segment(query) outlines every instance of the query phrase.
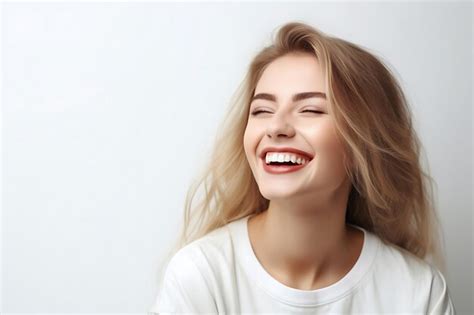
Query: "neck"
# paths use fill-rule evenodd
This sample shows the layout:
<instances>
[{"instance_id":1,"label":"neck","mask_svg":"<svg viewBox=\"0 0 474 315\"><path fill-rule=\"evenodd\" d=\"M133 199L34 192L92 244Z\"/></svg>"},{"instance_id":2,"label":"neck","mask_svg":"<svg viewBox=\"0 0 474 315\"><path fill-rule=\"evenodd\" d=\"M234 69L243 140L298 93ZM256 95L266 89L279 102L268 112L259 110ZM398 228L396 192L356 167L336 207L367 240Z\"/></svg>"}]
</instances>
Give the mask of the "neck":
<instances>
[{"instance_id":1,"label":"neck","mask_svg":"<svg viewBox=\"0 0 474 315\"><path fill-rule=\"evenodd\" d=\"M274 270L275 278L278 273L283 282L291 283L297 282L309 287L313 286L317 279L321 279L331 274L339 274L346 268L348 263L347 256L350 251L349 238L355 233L345 224L345 217L350 185L325 196L312 194L311 201L306 198L279 200L271 200L267 210L251 219L258 225L253 232L256 255L267 270Z\"/></svg>"}]
</instances>

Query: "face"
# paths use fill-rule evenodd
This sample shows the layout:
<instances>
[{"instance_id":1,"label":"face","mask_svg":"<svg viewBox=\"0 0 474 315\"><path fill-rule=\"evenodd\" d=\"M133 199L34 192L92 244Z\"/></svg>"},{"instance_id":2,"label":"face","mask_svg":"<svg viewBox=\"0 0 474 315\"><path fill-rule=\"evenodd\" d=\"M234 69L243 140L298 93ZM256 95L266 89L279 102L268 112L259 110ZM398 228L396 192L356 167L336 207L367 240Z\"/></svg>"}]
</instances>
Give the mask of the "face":
<instances>
[{"instance_id":1,"label":"face","mask_svg":"<svg viewBox=\"0 0 474 315\"><path fill-rule=\"evenodd\" d=\"M275 60L266 68L258 82L253 96L263 93L272 94L275 100L271 100L268 96L264 99L258 98L251 101L247 125L244 135L244 148L246 156L261 193L265 198L271 200L292 198L310 194L314 196L315 192L322 191L330 192L335 190L348 179L344 166L344 153L343 146L337 135L333 119L328 113L329 105L325 98L326 88L322 69L316 57L309 54L289 54ZM311 155L312 159L302 167L295 171L277 174L269 172L264 167L265 157L261 158L259 154L268 147L289 147L303 151ZM308 98L293 99L293 95L306 92L321 92L323 96L316 94Z\"/></svg>"}]
</instances>

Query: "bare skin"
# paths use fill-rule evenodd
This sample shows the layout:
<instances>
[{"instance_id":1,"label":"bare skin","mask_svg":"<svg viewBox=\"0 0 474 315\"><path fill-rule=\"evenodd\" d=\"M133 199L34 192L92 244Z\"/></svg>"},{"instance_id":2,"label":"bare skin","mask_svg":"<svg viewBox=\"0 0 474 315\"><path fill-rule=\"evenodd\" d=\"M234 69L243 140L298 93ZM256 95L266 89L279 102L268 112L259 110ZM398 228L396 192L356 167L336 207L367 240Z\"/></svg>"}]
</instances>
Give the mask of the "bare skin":
<instances>
[{"instance_id":1,"label":"bare skin","mask_svg":"<svg viewBox=\"0 0 474 315\"><path fill-rule=\"evenodd\" d=\"M262 266L276 279L289 287L306 290L312 290L329 286L344 277L353 267L361 253L363 242L363 232L346 224L345 217L349 193L352 186L344 168L344 153L342 144L337 136L333 118L328 111L328 101L322 97L314 97L293 102L293 94L310 91L327 92L322 70L316 57L308 54L290 54L274 60L264 71L257 84L254 95L261 93L273 94L277 100L257 99L250 104L249 117L244 136L244 149L255 179L263 196L270 201L267 210L251 218L248 224L250 240L254 251ZM281 147L292 147L313 154L314 158L303 168L295 172L284 174L270 174L264 170L259 154L268 146ZM323 113L309 112L305 109L318 110ZM252 116L258 110L266 111Z\"/></svg>"},{"instance_id":2,"label":"bare skin","mask_svg":"<svg viewBox=\"0 0 474 315\"><path fill-rule=\"evenodd\" d=\"M301 255L301 258L289 258L285 255L280 242L275 238L264 237L267 233L266 227L270 230L276 230L276 236L281 235L276 226L265 225L265 222L268 210L250 218L248 223L249 235L252 247L260 263L271 276L280 282L290 287L303 290L314 290L329 286L343 278L352 268L356 262L362 250L364 236L362 232L354 228L349 226L345 238L340 247L334 248L332 252L327 254L320 259L311 260L308 255ZM268 239L273 240L268 243Z\"/></svg>"}]
</instances>

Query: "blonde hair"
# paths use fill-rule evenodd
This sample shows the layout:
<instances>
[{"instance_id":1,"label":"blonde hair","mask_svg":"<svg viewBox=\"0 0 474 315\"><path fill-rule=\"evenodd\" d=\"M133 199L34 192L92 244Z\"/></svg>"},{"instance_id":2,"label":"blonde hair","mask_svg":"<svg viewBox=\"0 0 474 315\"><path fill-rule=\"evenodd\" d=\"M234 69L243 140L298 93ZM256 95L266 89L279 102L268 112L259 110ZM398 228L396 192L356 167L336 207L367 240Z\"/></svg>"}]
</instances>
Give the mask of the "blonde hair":
<instances>
[{"instance_id":1,"label":"blonde hair","mask_svg":"<svg viewBox=\"0 0 474 315\"><path fill-rule=\"evenodd\" d=\"M422 168L420 163L421 143L413 127L411 115L407 100L394 75L380 59L359 46L344 40L330 36L306 24L299 22L292 22L284 25L279 29L271 45L260 51L251 62L247 73L231 100L227 114L219 125L212 152L207 164L189 190L185 200L184 218L180 238L168 256L166 260L185 245L230 222L267 209L269 201L261 195L245 155L243 145L243 137L248 117L249 105L259 78L268 65L276 59L290 53L302 53L314 55L320 62L326 82L329 112L334 118L336 129L343 141L348 157L345 167L352 184L346 211L346 222L360 226L376 234L383 240L428 261L432 261L441 271L445 273L445 262L440 241L442 230L436 212L432 185L435 181ZM200 186L205 191L197 204L192 206Z\"/></svg>"}]
</instances>

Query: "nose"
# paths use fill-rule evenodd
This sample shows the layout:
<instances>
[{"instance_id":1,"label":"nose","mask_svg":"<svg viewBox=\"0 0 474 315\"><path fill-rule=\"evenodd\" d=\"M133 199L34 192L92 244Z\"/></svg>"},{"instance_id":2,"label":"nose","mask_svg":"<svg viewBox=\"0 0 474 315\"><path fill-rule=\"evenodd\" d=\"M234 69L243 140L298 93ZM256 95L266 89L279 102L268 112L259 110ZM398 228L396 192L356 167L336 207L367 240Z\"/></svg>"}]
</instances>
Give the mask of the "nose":
<instances>
[{"instance_id":1,"label":"nose","mask_svg":"<svg viewBox=\"0 0 474 315\"><path fill-rule=\"evenodd\" d=\"M281 115L276 114L272 120L268 122L268 126L266 132L267 136L271 138L277 138L280 136L293 137L295 133L295 130L292 125L287 122L289 121L284 120Z\"/></svg>"}]
</instances>

